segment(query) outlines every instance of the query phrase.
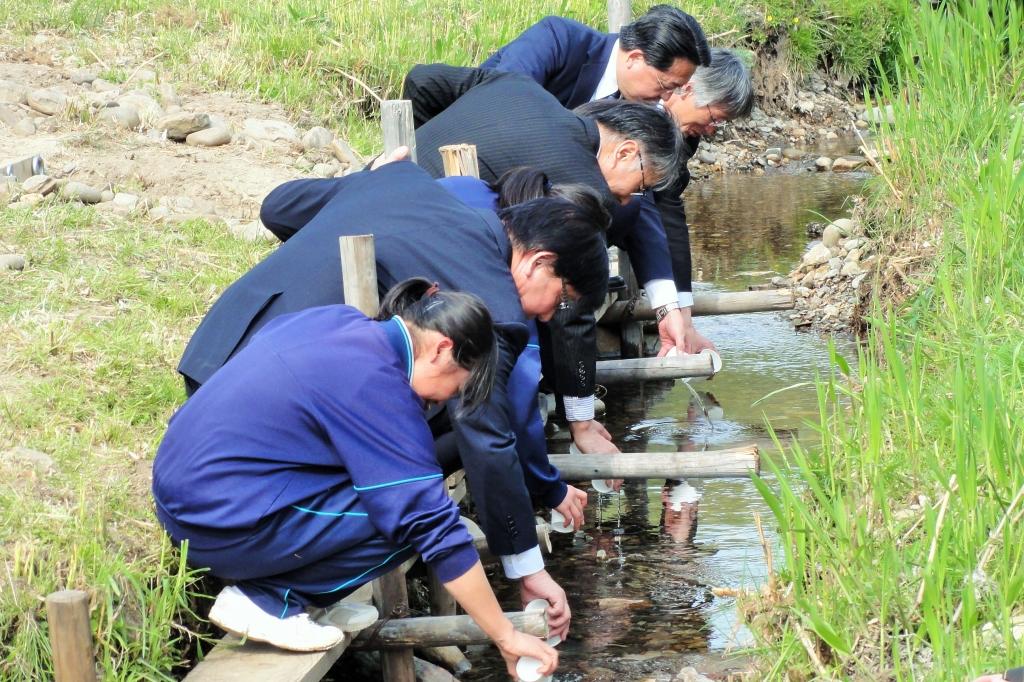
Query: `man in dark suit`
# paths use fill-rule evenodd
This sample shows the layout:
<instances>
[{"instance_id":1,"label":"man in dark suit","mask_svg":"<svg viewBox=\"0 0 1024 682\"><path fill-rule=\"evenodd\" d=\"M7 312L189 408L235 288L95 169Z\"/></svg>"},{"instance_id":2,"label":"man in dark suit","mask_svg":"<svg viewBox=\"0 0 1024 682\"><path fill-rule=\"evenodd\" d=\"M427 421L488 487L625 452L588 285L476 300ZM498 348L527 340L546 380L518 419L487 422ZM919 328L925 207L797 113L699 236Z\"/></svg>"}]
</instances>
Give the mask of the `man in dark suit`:
<instances>
[{"instance_id":1,"label":"man in dark suit","mask_svg":"<svg viewBox=\"0 0 1024 682\"><path fill-rule=\"evenodd\" d=\"M552 603L551 617L563 634L570 617L563 590L546 574L537 544L533 509L517 454L507 401L506 380L527 340L526 318L548 319L568 297L587 310L602 302L607 286L607 261L602 231L608 217L596 196L579 205L559 199L539 199L495 212L467 207L415 165L402 161L342 178L292 181L277 188L264 200L260 220L285 243L226 290L209 311L189 343L178 369L193 390L203 383L269 321L281 315L313 307L344 302L338 236L374 233L379 293L408 277L425 276L444 288L477 294L487 305L498 330L499 361L495 385L488 405L463 414L450 409L455 436L475 503L492 552L501 556L508 576L520 579L524 602L541 596ZM586 495L570 488L558 511L579 519Z\"/></svg>"},{"instance_id":2,"label":"man in dark suit","mask_svg":"<svg viewBox=\"0 0 1024 682\"><path fill-rule=\"evenodd\" d=\"M656 5L636 21L623 27L619 34L606 34L569 19L549 16L528 29L515 40L499 50L483 63L481 67L526 74L543 85L568 108L606 97L620 97L627 100L656 102L669 97L674 89L686 84L698 66L707 65L710 60L708 44L699 23L690 15L669 5Z\"/></svg>"},{"instance_id":3,"label":"man in dark suit","mask_svg":"<svg viewBox=\"0 0 1024 682\"><path fill-rule=\"evenodd\" d=\"M678 284L660 216L647 191L672 183L679 166L680 135L673 121L655 106L622 100L601 100L582 105L586 113L568 111L537 83L525 75L434 64L416 66L406 78L403 97L412 100L420 165L439 178L444 172L437 146L456 143L476 144L482 178L492 181L507 169L525 165L544 170L553 183L581 183L597 189L614 201L626 203L616 209L608 241L627 250L634 269L659 317L659 334L666 350L674 345L684 350L685 326L677 301ZM551 326L551 343L542 342L542 347L557 349L552 382L573 429L573 439L583 452L615 451L605 430L593 420L594 370L596 366L596 324L591 316L578 316L564 320L560 315Z\"/></svg>"}]
</instances>

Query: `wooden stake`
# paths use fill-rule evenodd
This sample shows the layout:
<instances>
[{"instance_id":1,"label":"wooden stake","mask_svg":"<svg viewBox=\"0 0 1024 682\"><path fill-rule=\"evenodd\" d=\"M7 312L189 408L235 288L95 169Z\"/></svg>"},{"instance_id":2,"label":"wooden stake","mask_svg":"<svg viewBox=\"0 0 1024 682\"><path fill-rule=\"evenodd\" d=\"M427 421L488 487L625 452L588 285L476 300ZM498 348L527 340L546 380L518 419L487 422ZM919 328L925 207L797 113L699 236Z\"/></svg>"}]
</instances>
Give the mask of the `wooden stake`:
<instances>
[{"instance_id":1,"label":"wooden stake","mask_svg":"<svg viewBox=\"0 0 1024 682\"><path fill-rule=\"evenodd\" d=\"M391 617L397 618L387 623L399 623L411 619L403 618L408 612L408 599L406 582L404 573L399 570L394 570L373 581L374 600L383 619ZM415 672L413 662L412 644L404 644L400 647L381 655L383 678L389 682L415 682ZM371 632L376 628L372 627L367 632Z\"/></svg>"},{"instance_id":2,"label":"wooden stake","mask_svg":"<svg viewBox=\"0 0 1024 682\"><path fill-rule=\"evenodd\" d=\"M631 0L608 0L608 33L618 33L623 25L630 23L632 18Z\"/></svg>"},{"instance_id":3,"label":"wooden stake","mask_svg":"<svg viewBox=\"0 0 1024 682\"><path fill-rule=\"evenodd\" d=\"M459 616L411 618L401 618L388 621L379 628L372 626L357 634L349 649L380 649L389 650L420 646L432 647L449 646L461 646L490 643L488 637L469 615ZM505 614L519 631L541 637L547 637L546 613L542 612L514 612ZM385 676L385 680L397 679Z\"/></svg>"},{"instance_id":4,"label":"wooden stake","mask_svg":"<svg viewBox=\"0 0 1024 682\"><path fill-rule=\"evenodd\" d=\"M86 592L75 590L64 590L52 593L46 598L47 616L52 653L55 682L96 682L96 676L89 613L89 597Z\"/></svg>"},{"instance_id":5,"label":"wooden stake","mask_svg":"<svg viewBox=\"0 0 1024 682\"><path fill-rule=\"evenodd\" d=\"M756 445L715 451L662 453L657 452L592 455L549 455L549 462L558 469L565 480L605 479L694 478L746 477L759 471L759 452Z\"/></svg>"},{"instance_id":6,"label":"wooden stake","mask_svg":"<svg viewBox=\"0 0 1024 682\"><path fill-rule=\"evenodd\" d=\"M657 358L640 358L617 360L597 361L596 382L603 385L608 385L649 380L703 377L712 377L715 373L712 356L708 354L694 354Z\"/></svg>"},{"instance_id":7,"label":"wooden stake","mask_svg":"<svg viewBox=\"0 0 1024 682\"><path fill-rule=\"evenodd\" d=\"M458 176L480 177L476 146L469 144L444 145L438 148L443 163L445 177Z\"/></svg>"},{"instance_id":8,"label":"wooden stake","mask_svg":"<svg viewBox=\"0 0 1024 682\"><path fill-rule=\"evenodd\" d=\"M340 236L339 241L344 300L347 305L354 306L369 317L375 316L379 306L374 242L373 235Z\"/></svg>"},{"instance_id":9,"label":"wooden stake","mask_svg":"<svg viewBox=\"0 0 1024 682\"><path fill-rule=\"evenodd\" d=\"M408 100L385 100L381 106L381 114L384 143L384 156L387 157L400 146L407 146L410 151L409 158L415 163L417 159L412 102Z\"/></svg>"},{"instance_id":10,"label":"wooden stake","mask_svg":"<svg viewBox=\"0 0 1024 682\"><path fill-rule=\"evenodd\" d=\"M791 289L765 290L694 295L694 304L690 313L695 316L725 314L737 314L792 309L795 304L795 297ZM618 324L628 320L654 320L654 313L646 297L627 301L618 301L609 306L599 321L602 324Z\"/></svg>"}]
</instances>

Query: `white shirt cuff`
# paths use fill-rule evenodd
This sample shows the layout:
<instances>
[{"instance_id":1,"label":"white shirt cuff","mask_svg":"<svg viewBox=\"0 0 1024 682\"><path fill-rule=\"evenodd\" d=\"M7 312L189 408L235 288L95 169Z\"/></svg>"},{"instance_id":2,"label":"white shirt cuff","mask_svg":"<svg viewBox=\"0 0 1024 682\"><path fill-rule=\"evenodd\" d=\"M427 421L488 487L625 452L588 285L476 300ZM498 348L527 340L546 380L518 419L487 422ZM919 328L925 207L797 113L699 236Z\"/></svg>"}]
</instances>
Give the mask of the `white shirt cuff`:
<instances>
[{"instance_id":1,"label":"white shirt cuff","mask_svg":"<svg viewBox=\"0 0 1024 682\"><path fill-rule=\"evenodd\" d=\"M563 403L567 421L589 421L594 419L595 415L595 399L594 395L583 397L563 396Z\"/></svg>"},{"instance_id":2,"label":"white shirt cuff","mask_svg":"<svg viewBox=\"0 0 1024 682\"><path fill-rule=\"evenodd\" d=\"M693 307L694 303L693 292L678 292L678 302L681 307Z\"/></svg>"},{"instance_id":3,"label":"white shirt cuff","mask_svg":"<svg viewBox=\"0 0 1024 682\"><path fill-rule=\"evenodd\" d=\"M544 569L544 560L539 545L521 553L512 555L501 555L500 558L506 577L513 580L519 579L538 572Z\"/></svg>"},{"instance_id":4,"label":"white shirt cuff","mask_svg":"<svg viewBox=\"0 0 1024 682\"><path fill-rule=\"evenodd\" d=\"M652 309L657 308L677 300L677 293L675 284L672 280L666 279L656 279L645 283L644 287Z\"/></svg>"}]
</instances>

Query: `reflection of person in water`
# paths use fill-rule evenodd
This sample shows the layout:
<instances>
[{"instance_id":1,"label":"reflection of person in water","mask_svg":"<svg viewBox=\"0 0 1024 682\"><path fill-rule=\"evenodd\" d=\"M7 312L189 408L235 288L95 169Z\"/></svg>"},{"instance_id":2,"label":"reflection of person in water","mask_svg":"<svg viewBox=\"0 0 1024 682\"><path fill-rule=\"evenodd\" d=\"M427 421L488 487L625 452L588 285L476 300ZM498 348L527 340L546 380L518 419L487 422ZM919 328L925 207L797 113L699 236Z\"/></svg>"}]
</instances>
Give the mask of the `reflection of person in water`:
<instances>
[{"instance_id":1,"label":"reflection of person in water","mask_svg":"<svg viewBox=\"0 0 1024 682\"><path fill-rule=\"evenodd\" d=\"M697 490L684 481L674 480L666 480L661 492L663 506L661 523L665 531L676 543L687 546L692 545L697 531L699 502L701 495Z\"/></svg>"}]
</instances>

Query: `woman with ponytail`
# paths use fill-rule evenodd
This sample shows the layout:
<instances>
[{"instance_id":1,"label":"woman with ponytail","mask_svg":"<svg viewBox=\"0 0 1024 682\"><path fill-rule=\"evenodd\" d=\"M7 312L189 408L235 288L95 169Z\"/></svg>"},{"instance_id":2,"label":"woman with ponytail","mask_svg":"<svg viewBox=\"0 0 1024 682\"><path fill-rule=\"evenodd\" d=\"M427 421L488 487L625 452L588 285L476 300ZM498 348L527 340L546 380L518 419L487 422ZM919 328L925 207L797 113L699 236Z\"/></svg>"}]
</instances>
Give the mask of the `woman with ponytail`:
<instances>
[{"instance_id":1,"label":"woman with ponytail","mask_svg":"<svg viewBox=\"0 0 1024 682\"><path fill-rule=\"evenodd\" d=\"M539 639L516 632L497 604L456 504L447 496L422 408L425 401L445 401L461 393L462 410L473 410L488 399L494 378L497 349L491 315L478 297L463 293L440 291L428 280L410 279L397 284L385 297L376 321L345 305L320 306L274 319L197 391L173 417L154 461L153 486L157 517L176 544L187 543L187 562L231 584L220 592L210 612L210 620L231 633L295 651L327 650L341 642L345 634L335 625L310 619L316 607L327 607L418 552L450 592L499 647L511 673L519 656L540 658L546 675L557 666L557 653Z\"/></svg>"}]
</instances>

